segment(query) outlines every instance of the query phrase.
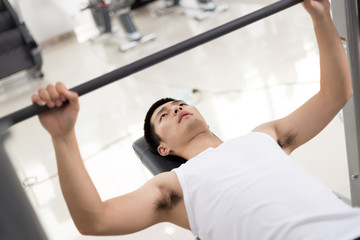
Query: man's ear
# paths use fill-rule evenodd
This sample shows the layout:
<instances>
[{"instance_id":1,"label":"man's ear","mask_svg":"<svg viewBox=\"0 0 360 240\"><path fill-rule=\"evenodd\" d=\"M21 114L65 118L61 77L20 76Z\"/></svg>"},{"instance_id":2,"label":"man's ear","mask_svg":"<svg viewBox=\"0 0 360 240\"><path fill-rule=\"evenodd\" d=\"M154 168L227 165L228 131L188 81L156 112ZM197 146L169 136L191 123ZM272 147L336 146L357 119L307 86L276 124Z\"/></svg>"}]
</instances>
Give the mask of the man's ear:
<instances>
[{"instance_id":1,"label":"man's ear","mask_svg":"<svg viewBox=\"0 0 360 240\"><path fill-rule=\"evenodd\" d=\"M158 147L157 149L158 153L162 156L166 156L170 154L170 149L168 147L161 143Z\"/></svg>"}]
</instances>

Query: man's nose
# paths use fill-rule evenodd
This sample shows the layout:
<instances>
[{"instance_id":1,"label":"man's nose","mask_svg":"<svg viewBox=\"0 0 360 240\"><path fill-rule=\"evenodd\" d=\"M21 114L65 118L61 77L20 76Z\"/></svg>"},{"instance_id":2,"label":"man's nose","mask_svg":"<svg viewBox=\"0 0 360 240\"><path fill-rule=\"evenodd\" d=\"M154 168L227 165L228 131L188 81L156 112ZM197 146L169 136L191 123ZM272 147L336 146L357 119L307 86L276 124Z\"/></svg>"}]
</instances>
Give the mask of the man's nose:
<instances>
[{"instance_id":1,"label":"man's nose","mask_svg":"<svg viewBox=\"0 0 360 240\"><path fill-rule=\"evenodd\" d=\"M183 109L182 108L181 106L173 106L173 110L174 114L176 114Z\"/></svg>"}]
</instances>

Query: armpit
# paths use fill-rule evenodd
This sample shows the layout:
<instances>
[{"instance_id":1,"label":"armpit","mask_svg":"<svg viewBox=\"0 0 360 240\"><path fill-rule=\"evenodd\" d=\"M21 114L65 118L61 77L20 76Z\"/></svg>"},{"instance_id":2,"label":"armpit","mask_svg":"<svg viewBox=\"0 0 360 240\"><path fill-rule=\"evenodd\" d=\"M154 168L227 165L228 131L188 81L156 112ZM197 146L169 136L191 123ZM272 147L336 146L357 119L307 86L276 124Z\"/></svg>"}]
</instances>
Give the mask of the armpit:
<instances>
[{"instance_id":1,"label":"armpit","mask_svg":"<svg viewBox=\"0 0 360 240\"><path fill-rule=\"evenodd\" d=\"M155 205L156 205L155 209L161 211L167 211L171 210L180 202L182 198L179 194L172 190L168 189L164 187L160 187L161 196L159 198L156 202Z\"/></svg>"},{"instance_id":2,"label":"armpit","mask_svg":"<svg viewBox=\"0 0 360 240\"><path fill-rule=\"evenodd\" d=\"M296 134L294 134L289 132L289 133L286 134L279 138L277 142L278 144L282 149L290 147L293 145L294 145L295 137L296 139Z\"/></svg>"}]
</instances>

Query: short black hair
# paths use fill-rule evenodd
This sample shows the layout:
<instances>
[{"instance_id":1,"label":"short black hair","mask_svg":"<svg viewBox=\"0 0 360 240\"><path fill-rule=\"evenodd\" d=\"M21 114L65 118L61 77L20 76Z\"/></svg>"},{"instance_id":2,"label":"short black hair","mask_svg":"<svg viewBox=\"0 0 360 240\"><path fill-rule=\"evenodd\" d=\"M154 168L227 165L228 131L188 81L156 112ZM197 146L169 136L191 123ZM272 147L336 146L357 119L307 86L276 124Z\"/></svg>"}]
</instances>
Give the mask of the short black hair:
<instances>
[{"instance_id":1,"label":"short black hair","mask_svg":"<svg viewBox=\"0 0 360 240\"><path fill-rule=\"evenodd\" d=\"M144 136L149 146L151 151L154 153L159 154L157 150L158 146L160 145L161 137L157 134L155 133L155 129L153 124L151 122L151 118L155 110L160 106L168 102L177 101L176 99L170 98L162 98L154 103L149 109L146 115L144 122Z\"/></svg>"}]
</instances>

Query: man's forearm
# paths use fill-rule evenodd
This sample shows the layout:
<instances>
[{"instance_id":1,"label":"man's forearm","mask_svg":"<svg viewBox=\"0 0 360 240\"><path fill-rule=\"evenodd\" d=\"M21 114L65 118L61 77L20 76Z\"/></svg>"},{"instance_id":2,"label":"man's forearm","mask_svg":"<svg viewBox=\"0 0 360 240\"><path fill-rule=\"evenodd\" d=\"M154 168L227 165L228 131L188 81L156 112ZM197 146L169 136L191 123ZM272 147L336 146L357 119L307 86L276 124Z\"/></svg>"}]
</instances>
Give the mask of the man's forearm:
<instances>
[{"instance_id":1,"label":"man's forearm","mask_svg":"<svg viewBox=\"0 0 360 240\"><path fill-rule=\"evenodd\" d=\"M73 130L68 136L54 137L52 139L55 150L61 189L68 207L71 215L76 225L80 232L84 233L88 227L92 227L92 224L96 222L96 218L101 214L103 205L99 195L88 174L81 158L76 136Z\"/></svg>"},{"instance_id":2,"label":"man's forearm","mask_svg":"<svg viewBox=\"0 0 360 240\"><path fill-rule=\"evenodd\" d=\"M315 31L319 47L320 61L320 69L321 73L320 78L321 90L326 94L338 100L342 100L347 101L352 94L351 80L349 68L345 52L341 42L340 37L331 18L330 13L318 19L313 19Z\"/></svg>"}]
</instances>

